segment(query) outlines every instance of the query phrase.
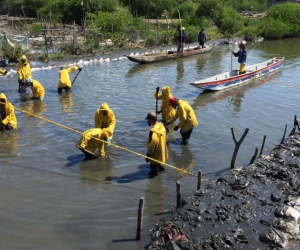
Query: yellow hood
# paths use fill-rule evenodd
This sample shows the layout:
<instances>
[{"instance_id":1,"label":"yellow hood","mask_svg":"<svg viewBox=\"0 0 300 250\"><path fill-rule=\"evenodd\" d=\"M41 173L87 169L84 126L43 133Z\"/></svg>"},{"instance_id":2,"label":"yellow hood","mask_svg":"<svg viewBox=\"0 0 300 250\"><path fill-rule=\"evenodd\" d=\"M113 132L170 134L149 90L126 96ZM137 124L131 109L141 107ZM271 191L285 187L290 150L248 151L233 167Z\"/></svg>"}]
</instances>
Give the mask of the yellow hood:
<instances>
[{"instance_id":1,"label":"yellow hood","mask_svg":"<svg viewBox=\"0 0 300 250\"><path fill-rule=\"evenodd\" d=\"M100 108L100 110L105 110L109 112L110 110L109 105L105 102L103 103L102 104Z\"/></svg>"},{"instance_id":2,"label":"yellow hood","mask_svg":"<svg viewBox=\"0 0 300 250\"><path fill-rule=\"evenodd\" d=\"M162 87L162 93L165 97L169 97L171 95L170 88L169 86L166 86Z\"/></svg>"},{"instance_id":3,"label":"yellow hood","mask_svg":"<svg viewBox=\"0 0 300 250\"><path fill-rule=\"evenodd\" d=\"M5 94L3 93L0 94L0 99L5 99L5 105L7 105L7 99Z\"/></svg>"},{"instance_id":4,"label":"yellow hood","mask_svg":"<svg viewBox=\"0 0 300 250\"><path fill-rule=\"evenodd\" d=\"M157 122L151 129L151 131L157 133L158 135L162 135L166 133L165 127L164 126L161 122Z\"/></svg>"}]
</instances>

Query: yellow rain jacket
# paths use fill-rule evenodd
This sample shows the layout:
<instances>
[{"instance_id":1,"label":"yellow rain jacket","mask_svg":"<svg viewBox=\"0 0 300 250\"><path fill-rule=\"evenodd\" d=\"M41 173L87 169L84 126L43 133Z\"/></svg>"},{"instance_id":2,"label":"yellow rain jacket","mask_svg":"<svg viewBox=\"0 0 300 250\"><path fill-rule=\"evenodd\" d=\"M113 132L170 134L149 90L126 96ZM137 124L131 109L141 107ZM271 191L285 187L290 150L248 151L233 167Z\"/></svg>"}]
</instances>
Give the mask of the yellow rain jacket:
<instances>
[{"instance_id":1,"label":"yellow rain jacket","mask_svg":"<svg viewBox=\"0 0 300 250\"><path fill-rule=\"evenodd\" d=\"M94 117L95 123L95 127L103 129L106 128L106 132L108 133L108 138L112 139L115 126L116 126L116 121L114 113L109 107L107 103L103 102L101 106L96 112ZM103 116L105 115L101 112L104 110L105 110L108 112L107 116Z\"/></svg>"},{"instance_id":2,"label":"yellow rain jacket","mask_svg":"<svg viewBox=\"0 0 300 250\"><path fill-rule=\"evenodd\" d=\"M73 71L78 70L78 67L77 66L73 66L66 69L63 69L59 71L59 81L58 88L68 87L71 88L72 86L70 78L69 73Z\"/></svg>"},{"instance_id":3,"label":"yellow rain jacket","mask_svg":"<svg viewBox=\"0 0 300 250\"><path fill-rule=\"evenodd\" d=\"M105 156L104 145L107 138L107 134L104 129L96 128L94 128L84 131L79 141L78 146L86 150L91 153L95 153L93 152L98 148L100 157L101 156Z\"/></svg>"},{"instance_id":4,"label":"yellow rain jacket","mask_svg":"<svg viewBox=\"0 0 300 250\"><path fill-rule=\"evenodd\" d=\"M14 106L9 102L8 102L6 97L4 93L1 93L0 95L0 99L5 99L5 112L6 116L4 117L1 115L1 118L2 122L5 126L9 123L10 123L13 129L17 129L17 120L14 111ZM1 109L3 107L1 103L0 107L0 114L2 114L3 114L3 111Z\"/></svg>"},{"instance_id":5,"label":"yellow rain jacket","mask_svg":"<svg viewBox=\"0 0 300 250\"><path fill-rule=\"evenodd\" d=\"M5 70L2 70L0 67L0 75L1 73L4 77L5 74L5 72L4 74Z\"/></svg>"},{"instance_id":6,"label":"yellow rain jacket","mask_svg":"<svg viewBox=\"0 0 300 250\"><path fill-rule=\"evenodd\" d=\"M29 63L25 55L24 55L20 58L22 59L26 59L26 61L24 64L21 60L18 64L17 67L18 80L19 80L25 83L27 78L32 78L31 68Z\"/></svg>"},{"instance_id":7,"label":"yellow rain jacket","mask_svg":"<svg viewBox=\"0 0 300 250\"><path fill-rule=\"evenodd\" d=\"M152 158L164 163L164 162L168 160L168 154L166 142L166 132L165 128L163 124L159 122L157 122L151 129L149 135L149 137L147 141L147 152L150 156ZM150 163L159 164L159 162L157 162L150 160Z\"/></svg>"},{"instance_id":8,"label":"yellow rain jacket","mask_svg":"<svg viewBox=\"0 0 300 250\"><path fill-rule=\"evenodd\" d=\"M162 104L161 107L162 113L161 113L163 121L168 121L172 118L173 118L176 112L174 108L170 105L169 104L169 99L173 97L170 91L170 87L169 86L166 86L162 87L162 94L156 94L155 92L153 96L156 97L157 100L162 100Z\"/></svg>"},{"instance_id":9,"label":"yellow rain jacket","mask_svg":"<svg viewBox=\"0 0 300 250\"><path fill-rule=\"evenodd\" d=\"M198 124L197 118L196 117L194 111L187 101L182 100L178 100L178 104L177 111L174 117L169 121L167 122L172 123L174 123L179 116L179 123L177 126L181 128L182 132L185 132L197 126Z\"/></svg>"},{"instance_id":10,"label":"yellow rain jacket","mask_svg":"<svg viewBox=\"0 0 300 250\"><path fill-rule=\"evenodd\" d=\"M44 89L40 82L36 80L32 79L32 82L31 89L33 93L33 97L36 98L44 97L45 93Z\"/></svg>"}]
</instances>

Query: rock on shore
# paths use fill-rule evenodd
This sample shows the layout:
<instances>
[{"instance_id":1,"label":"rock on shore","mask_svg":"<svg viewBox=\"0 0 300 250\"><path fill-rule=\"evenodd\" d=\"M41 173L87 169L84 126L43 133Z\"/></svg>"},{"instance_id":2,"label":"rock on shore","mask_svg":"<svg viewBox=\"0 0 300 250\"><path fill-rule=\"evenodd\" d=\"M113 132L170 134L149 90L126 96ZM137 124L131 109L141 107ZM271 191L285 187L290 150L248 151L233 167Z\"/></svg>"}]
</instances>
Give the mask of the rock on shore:
<instances>
[{"instance_id":1,"label":"rock on shore","mask_svg":"<svg viewBox=\"0 0 300 250\"><path fill-rule=\"evenodd\" d=\"M202 183L200 190L196 191L194 195L181 201L181 206L173 210L172 214L160 220L152 234L149 249L153 250L164 249L193 249L197 250L226 249L300 249L299 234L300 204L299 192L300 184L299 174L300 158L300 133L289 136L287 141L275 147L269 155L260 157L255 163L241 169L232 171L216 180Z\"/></svg>"}]
</instances>

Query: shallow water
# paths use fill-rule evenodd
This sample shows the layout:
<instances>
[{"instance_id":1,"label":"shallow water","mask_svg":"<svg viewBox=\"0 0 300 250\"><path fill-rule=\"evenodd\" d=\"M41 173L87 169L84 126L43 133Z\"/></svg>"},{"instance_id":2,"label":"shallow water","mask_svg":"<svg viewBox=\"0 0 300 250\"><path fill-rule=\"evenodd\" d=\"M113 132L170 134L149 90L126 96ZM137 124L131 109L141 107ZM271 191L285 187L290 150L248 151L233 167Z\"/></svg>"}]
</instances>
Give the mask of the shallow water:
<instances>
[{"instance_id":1,"label":"shallow water","mask_svg":"<svg viewBox=\"0 0 300 250\"><path fill-rule=\"evenodd\" d=\"M240 148L236 161L236 166L246 166L250 161L256 147L260 150L264 135L267 136L263 154L267 154L282 138L285 126L288 123L287 136L292 128L294 116L298 114L298 106L300 67L299 58L300 54L299 39L289 39L281 41L269 41L248 46L248 65L257 63L276 56L285 56L284 68L267 78L231 90L206 93L189 85L189 82L214 75L238 67L237 59L230 56L231 47L225 46L214 47L210 53L183 59L147 65L137 65L121 55L125 53L99 58L94 61L82 59L84 68L76 80L71 93L57 94L58 72L60 64L71 64L77 62L50 63L44 66L37 62L32 62L33 78L41 82L47 92L44 101L31 101L21 102L17 90L17 76L13 67L7 77L0 77L0 89L15 106L18 123L18 131L1 133L0 144L0 170L1 204L0 215L2 226L0 230L1 249L21 249L143 249L150 241L149 232L161 214L170 212L176 204L176 181L180 181L183 196L191 195L198 185L195 177L167 167L166 171L158 177L151 179L147 178L149 167L143 158L138 155L147 153L145 143L149 129L144 119L147 113L155 110L156 103L153 94L156 88L169 85L174 96L188 101L194 109L200 125L194 129L188 146L180 145L180 132L169 134L169 159L168 164L197 173L201 169L205 179L213 178L228 171L234 147L231 131L232 127L238 141L245 129L249 127L249 132ZM83 162L83 154L75 146L80 136L76 131L84 131L94 126L94 113L102 102L107 102L114 111L117 121L113 143L121 148L110 146L107 150L107 157L91 161ZM141 241L135 242L139 197L145 197L144 221ZM105 178L109 176L116 176L110 182ZM40 118L29 115L29 112L41 116ZM72 72L71 79L75 78L77 72Z\"/></svg>"}]
</instances>

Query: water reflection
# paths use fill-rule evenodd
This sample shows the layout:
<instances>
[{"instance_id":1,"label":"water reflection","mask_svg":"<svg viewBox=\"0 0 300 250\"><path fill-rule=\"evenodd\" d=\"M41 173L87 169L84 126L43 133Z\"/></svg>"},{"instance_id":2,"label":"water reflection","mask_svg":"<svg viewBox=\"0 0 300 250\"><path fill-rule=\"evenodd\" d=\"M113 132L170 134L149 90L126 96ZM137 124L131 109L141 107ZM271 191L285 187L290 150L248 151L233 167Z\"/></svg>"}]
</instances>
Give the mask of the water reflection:
<instances>
[{"instance_id":1,"label":"water reflection","mask_svg":"<svg viewBox=\"0 0 300 250\"><path fill-rule=\"evenodd\" d=\"M169 156L169 160L171 160L177 168L183 169L187 171L192 172L193 167L196 165L196 161L194 160L194 156L187 146L180 146L176 144L173 149L172 145L169 145L168 150Z\"/></svg>"},{"instance_id":2,"label":"water reflection","mask_svg":"<svg viewBox=\"0 0 300 250\"><path fill-rule=\"evenodd\" d=\"M182 81L184 74L184 63L182 59L178 59L177 62L177 78L176 76L177 82L182 82Z\"/></svg>"},{"instance_id":3,"label":"water reflection","mask_svg":"<svg viewBox=\"0 0 300 250\"><path fill-rule=\"evenodd\" d=\"M282 69L279 69L279 70L272 73L264 77L251 80L251 82L246 83L243 85L223 90L219 91L213 91L205 90L201 93L198 96L194 101L191 106L192 106L194 110L197 110L197 107L203 107L207 105L220 100L227 99L229 103L234 105L235 112L239 112L241 109L241 104L244 97L245 92L261 85L265 83L274 79L282 76Z\"/></svg>"},{"instance_id":4,"label":"water reflection","mask_svg":"<svg viewBox=\"0 0 300 250\"><path fill-rule=\"evenodd\" d=\"M44 101L38 100L34 100L30 99L25 102L20 102L20 108L25 111L30 113L38 115L42 115L45 111L46 109L46 103ZM32 116L27 116L30 117Z\"/></svg>"},{"instance_id":5,"label":"water reflection","mask_svg":"<svg viewBox=\"0 0 300 250\"><path fill-rule=\"evenodd\" d=\"M19 156L19 155L20 154L15 151L18 149L18 140L19 136L17 132L18 131L1 131L0 138L1 138L0 143L0 158L11 158Z\"/></svg>"},{"instance_id":6,"label":"water reflection","mask_svg":"<svg viewBox=\"0 0 300 250\"><path fill-rule=\"evenodd\" d=\"M72 111L73 104L72 95L72 91L68 92L64 93L58 95L60 96L59 100L62 105L62 111L66 113L71 113Z\"/></svg>"},{"instance_id":7,"label":"water reflection","mask_svg":"<svg viewBox=\"0 0 300 250\"><path fill-rule=\"evenodd\" d=\"M79 163L79 168L82 182L87 185L98 185L105 184L109 183L106 180L107 176L112 176L113 170L114 169L113 162L108 160L107 158L101 158L97 159L88 161L83 161L80 165Z\"/></svg>"},{"instance_id":8,"label":"water reflection","mask_svg":"<svg viewBox=\"0 0 300 250\"><path fill-rule=\"evenodd\" d=\"M163 176L164 175L160 174L154 178L149 180L146 186L145 199L146 211L149 217L153 217L153 215L157 215L161 214L165 212L164 207L165 209L166 203L167 189L164 185L163 178Z\"/></svg>"}]
</instances>

